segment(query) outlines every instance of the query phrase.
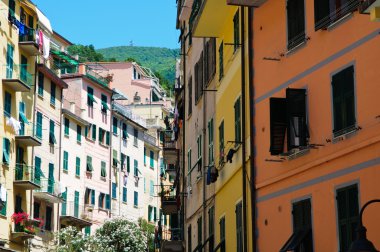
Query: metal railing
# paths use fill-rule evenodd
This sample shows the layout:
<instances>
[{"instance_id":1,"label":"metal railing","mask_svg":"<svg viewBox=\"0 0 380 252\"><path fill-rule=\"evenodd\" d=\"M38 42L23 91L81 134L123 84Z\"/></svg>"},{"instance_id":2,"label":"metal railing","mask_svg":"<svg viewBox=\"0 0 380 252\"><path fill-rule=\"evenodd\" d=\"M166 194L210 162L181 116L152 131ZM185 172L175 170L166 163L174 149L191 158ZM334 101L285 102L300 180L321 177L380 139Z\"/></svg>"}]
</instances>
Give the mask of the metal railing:
<instances>
[{"instance_id":1,"label":"metal railing","mask_svg":"<svg viewBox=\"0 0 380 252\"><path fill-rule=\"evenodd\" d=\"M6 78L4 79L16 79L20 80L26 84L29 88L33 85L33 78L32 74L27 71L28 64L17 64L9 63L11 64L3 65L3 69L5 70L5 74Z\"/></svg>"},{"instance_id":2,"label":"metal railing","mask_svg":"<svg viewBox=\"0 0 380 252\"><path fill-rule=\"evenodd\" d=\"M143 137L144 141L151 144L152 145L156 145L156 138L153 136L149 135L149 134L144 132Z\"/></svg>"},{"instance_id":3,"label":"metal railing","mask_svg":"<svg viewBox=\"0 0 380 252\"><path fill-rule=\"evenodd\" d=\"M85 211L85 209L84 205L78 205L80 204L75 202L69 201L71 202L64 201L61 206L61 216L63 216L68 217L66 216L74 217L80 219L89 220L89 222L92 218L93 212L91 211Z\"/></svg>"},{"instance_id":4,"label":"metal railing","mask_svg":"<svg viewBox=\"0 0 380 252\"><path fill-rule=\"evenodd\" d=\"M95 81L99 83L104 86L108 87L110 81L106 78L100 75L95 71L91 69L91 68L87 66L86 69L86 76Z\"/></svg>"},{"instance_id":5,"label":"metal railing","mask_svg":"<svg viewBox=\"0 0 380 252\"><path fill-rule=\"evenodd\" d=\"M25 26L28 32L26 33L28 34L20 35L19 38L19 42L32 42L36 43L36 30L28 27L29 26Z\"/></svg>"},{"instance_id":6,"label":"metal railing","mask_svg":"<svg viewBox=\"0 0 380 252\"><path fill-rule=\"evenodd\" d=\"M24 123L21 119L20 122L21 120L20 126L21 126L17 134L15 135L20 136L27 136L36 137L36 134L37 128L35 124L29 123L30 124Z\"/></svg>"},{"instance_id":7,"label":"metal railing","mask_svg":"<svg viewBox=\"0 0 380 252\"><path fill-rule=\"evenodd\" d=\"M14 181L17 182L24 181L28 181L38 185L40 184L40 178L39 180L37 175L36 177L35 171L35 167L33 166L29 166L25 164L23 164L17 163L15 169L15 177Z\"/></svg>"},{"instance_id":8,"label":"metal railing","mask_svg":"<svg viewBox=\"0 0 380 252\"><path fill-rule=\"evenodd\" d=\"M47 193L52 195L58 197L60 193L60 183L54 181L49 179L43 178L40 179L40 184L41 188L37 190L36 191L36 192Z\"/></svg>"},{"instance_id":9,"label":"metal railing","mask_svg":"<svg viewBox=\"0 0 380 252\"><path fill-rule=\"evenodd\" d=\"M142 126L145 127L147 127L146 120L143 118L137 115L133 114L131 109L130 108L123 105L117 103L113 103L112 105L112 109L116 111L126 117L136 122Z\"/></svg>"}]
</instances>

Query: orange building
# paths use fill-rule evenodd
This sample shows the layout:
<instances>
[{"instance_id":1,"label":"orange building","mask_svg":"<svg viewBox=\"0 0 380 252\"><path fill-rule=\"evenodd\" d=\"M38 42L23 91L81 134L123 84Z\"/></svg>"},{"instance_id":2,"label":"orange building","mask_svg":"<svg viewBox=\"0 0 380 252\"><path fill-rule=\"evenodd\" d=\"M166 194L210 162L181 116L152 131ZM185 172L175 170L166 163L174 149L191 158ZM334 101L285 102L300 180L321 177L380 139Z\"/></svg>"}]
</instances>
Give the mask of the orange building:
<instances>
[{"instance_id":1,"label":"orange building","mask_svg":"<svg viewBox=\"0 0 380 252\"><path fill-rule=\"evenodd\" d=\"M356 236L355 230L359 221L359 210L369 200L380 197L380 189L378 185L380 178L380 73L378 66L380 51L380 26L358 11L360 2L356 0L335 1L329 0L293 0L281 1L272 0L268 1L256 1L258 8L254 8L253 28L254 68L255 146L256 154L255 158L257 199L257 251L347 251ZM364 211L363 221L369 238L379 250L380 217L379 206L375 205Z\"/></svg>"}]
</instances>

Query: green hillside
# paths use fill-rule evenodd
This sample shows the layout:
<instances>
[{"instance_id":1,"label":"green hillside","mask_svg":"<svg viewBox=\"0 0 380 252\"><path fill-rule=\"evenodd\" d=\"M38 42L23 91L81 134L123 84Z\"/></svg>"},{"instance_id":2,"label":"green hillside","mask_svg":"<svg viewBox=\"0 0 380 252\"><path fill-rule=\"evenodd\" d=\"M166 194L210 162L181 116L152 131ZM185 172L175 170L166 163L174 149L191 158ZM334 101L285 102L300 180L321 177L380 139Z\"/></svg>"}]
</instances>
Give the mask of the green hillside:
<instances>
[{"instance_id":1,"label":"green hillside","mask_svg":"<svg viewBox=\"0 0 380 252\"><path fill-rule=\"evenodd\" d=\"M118 47L113 47L101 49L98 49L97 52L100 53L107 59L119 61L124 61L132 59L136 60L140 64L151 69L152 71L156 72L169 82L169 86L172 86L174 84L175 76L175 69L176 59L179 58L179 49L173 49L154 47L125 46L120 46Z\"/></svg>"}]
</instances>

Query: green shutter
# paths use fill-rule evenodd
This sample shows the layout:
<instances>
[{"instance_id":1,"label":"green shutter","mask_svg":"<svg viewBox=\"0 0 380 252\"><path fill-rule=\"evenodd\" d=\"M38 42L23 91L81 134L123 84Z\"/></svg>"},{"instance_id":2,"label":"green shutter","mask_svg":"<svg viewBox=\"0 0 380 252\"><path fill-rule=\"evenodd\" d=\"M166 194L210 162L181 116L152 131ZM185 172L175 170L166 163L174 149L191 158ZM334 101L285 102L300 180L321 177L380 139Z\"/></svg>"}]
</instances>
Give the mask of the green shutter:
<instances>
[{"instance_id":1,"label":"green shutter","mask_svg":"<svg viewBox=\"0 0 380 252\"><path fill-rule=\"evenodd\" d=\"M113 134L116 134L117 136L118 132L117 127L118 121L116 117L113 117Z\"/></svg>"},{"instance_id":2,"label":"green shutter","mask_svg":"<svg viewBox=\"0 0 380 252\"><path fill-rule=\"evenodd\" d=\"M92 126L92 140L95 141L96 141L96 126L94 123Z\"/></svg>"},{"instance_id":3,"label":"green shutter","mask_svg":"<svg viewBox=\"0 0 380 252\"><path fill-rule=\"evenodd\" d=\"M91 190L91 204L94 205L95 205L95 190Z\"/></svg>"},{"instance_id":4,"label":"green shutter","mask_svg":"<svg viewBox=\"0 0 380 252\"><path fill-rule=\"evenodd\" d=\"M7 62L6 71L6 78L8 79L12 79L13 77L13 64L14 66L13 58L14 48L11 44L7 44L7 51L6 64ZM14 9L13 11L13 17L14 15ZM13 1L12 1L13 3L15 2ZM12 5L15 6L15 4Z\"/></svg>"},{"instance_id":5,"label":"green shutter","mask_svg":"<svg viewBox=\"0 0 380 252\"><path fill-rule=\"evenodd\" d=\"M80 158L78 157L76 157L76 176L78 176L79 178L80 174Z\"/></svg>"},{"instance_id":6,"label":"green shutter","mask_svg":"<svg viewBox=\"0 0 380 252\"><path fill-rule=\"evenodd\" d=\"M81 141L82 132L81 134L82 130L82 129L80 125L77 125L77 143L78 141L80 144Z\"/></svg>"},{"instance_id":7,"label":"green shutter","mask_svg":"<svg viewBox=\"0 0 380 252\"><path fill-rule=\"evenodd\" d=\"M40 139L42 139L42 114L39 112L37 112L37 123L36 136Z\"/></svg>"},{"instance_id":8,"label":"green shutter","mask_svg":"<svg viewBox=\"0 0 380 252\"><path fill-rule=\"evenodd\" d=\"M99 138L98 136L99 143L103 143L104 136L103 131L103 129L99 127Z\"/></svg>"},{"instance_id":9,"label":"green shutter","mask_svg":"<svg viewBox=\"0 0 380 252\"><path fill-rule=\"evenodd\" d=\"M44 77L43 73L39 72L38 75L38 95L42 97L43 97L44 91Z\"/></svg>"},{"instance_id":10,"label":"green shutter","mask_svg":"<svg viewBox=\"0 0 380 252\"><path fill-rule=\"evenodd\" d=\"M36 156L35 159L35 174L34 179L35 177L35 181L39 186L41 181L41 176L44 177L43 173L41 169L41 158Z\"/></svg>"},{"instance_id":11,"label":"green shutter","mask_svg":"<svg viewBox=\"0 0 380 252\"><path fill-rule=\"evenodd\" d=\"M224 56L224 51L223 44L224 42L222 41L219 48L219 80L221 80L223 78L224 74L224 62L223 64L224 60L223 58Z\"/></svg>"},{"instance_id":12,"label":"green shutter","mask_svg":"<svg viewBox=\"0 0 380 252\"><path fill-rule=\"evenodd\" d=\"M150 182L150 196L154 196L154 183L151 179Z\"/></svg>"},{"instance_id":13,"label":"green shutter","mask_svg":"<svg viewBox=\"0 0 380 252\"><path fill-rule=\"evenodd\" d=\"M68 118L64 118L64 132L65 136L69 136L69 132L70 122Z\"/></svg>"},{"instance_id":14,"label":"green shutter","mask_svg":"<svg viewBox=\"0 0 380 252\"><path fill-rule=\"evenodd\" d=\"M108 101L107 96L103 94L101 96L101 105L102 105L101 109L102 113L107 113L107 110L109 110L108 103L107 105Z\"/></svg>"},{"instance_id":15,"label":"green shutter","mask_svg":"<svg viewBox=\"0 0 380 252\"><path fill-rule=\"evenodd\" d=\"M122 130L123 130L123 134L122 135L123 139L126 139L128 137L127 128L127 124L123 123Z\"/></svg>"},{"instance_id":16,"label":"green shutter","mask_svg":"<svg viewBox=\"0 0 380 252\"><path fill-rule=\"evenodd\" d=\"M10 162L10 143L9 139L5 138L3 138L3 153L2 162L6 164L9 164Z\"/></svg>"},{"instance_id":17,"label":"green shutter","mask_svg":"<svg viewBox=\"0 0 380 252\"><path fill-rule=\"evenodd\" d=\"M127 156L127 172L130 173L130 158L131 157Z\"/></svg>"},{"instance_id":18,"label":"green shutter","mask_svg":"<svg viewBox=\"0 0 380 252\"><path fill-rule=\"evenodd\" d=\"M85 236L90 236L91 234L91 226L87 226L86 228L85 226Z\"/></svg>"},{"instance_id":19,"label":"green shutter","mask_svg":"<svg viewBox=\"0 0 380 252\"><path fill-rule=\"evenodd\" d=\"M106 162L102 161L101 162L101 177L105 178L107 176L106 167Z\"/></svg>"},{"instance_id":20,"label":"green shutter","mask_svg":"<svg viewBox=\"0 0 380 252\"><path fill-rule=\"evenodd\" d=\"M50 95L51 95L50 103L53 105L55 105L56 93L56 86L52 81L51 83L51 91Z\"/></svg>"},{"instance_id":21,"label":"green shutter","mask_svg":"<svg viewBox=\"0 0 380 252\"><path fill-rule=\"evenodd\" d=\"M106 131L106 145L109 146L110 144L110 132L108 131Z\"/></svg>"},{"instance_id":22,"label":"green shutter","mask_svg":"<svg viewBox=\"0 0 380 252\"><path fill-rule=\"evenodd\" d=\"M7 192L6 195L6 201L5 201L3 206L0 211L0 215L5 216L7 216ZM1 185L1 187L4 187L4 185Z\"/></svg>"},{"instance_id":23,"label":"green shutter","mask_svg":"<svg viewBox=\"0 0 380 252\"><path fill-rule=\"evenodd\" d=\"M223 160L224 154L224 121L222 121L219 127L219 151L220 163L222 163L225 161Z\"/></svg>"},{"instance_id":24,"label":"green shutter","mask_svg":"<svg viewBox=\"0 0 380 252\"><path fill-rule=\"evenodd\" d=\"M57 142L55 136L55 124L53 120L50 120L50 124L49 137L49 143L52 144L56 144Z\"/></svg>"},{"instance_id":25,"label":"green shutter","mask_svg":"<svg viewBox=\"0 0 380 252\"><path fill-rule=\"evenodd\" d=\"M68 171L68 152L64 151L63 160L63 169L64 171Z\"/></svg>"},{"instance_id":26,"label":"green shutter","mask_svg":"<svg viewBox=\"0 0 380 252\"><path fill-rule=\"evenodd\" d=\"M12 101L11 94L5 91L4 94L4 112L5 116L10 117L11 115L11 106L12 108L11 103Z\"/></svg>"},{"instance_id":27,"label":"green shutter","mask_svg":"<svg viewBox=\"0 0 380 252\"><path fill-rule=\"evenodd\" d=\"M110 201L110 196L108 193L106 196L106 209L110 209L110 204L111 206Z\"/></svg>"},{"instance_id":28,"label":"green shutter","mask_svg":"<svg viewBox=\"0 0 380 252\"><path fill-rule=\"evenodd\" d=\"M150 151L150 168L153 168L154 170L154 152L152 151Z\"/></svg>"},{"instance_id":29,"label":"green shutter","mask_svg":"<svg viewBox=\"0 0 380 252\"><path fill-rule=\"evenodd\" d=\"M138 205L138 192L135 191L134 194L134 206L137 207Z\"/></svg>"},{"instance_id":30,"label":"green shutter","mask_svg":"<svg viewBox=\"0 0 380 252\"><path fill-rule=\"evenodd\" d=\"M88 138L89 130L89 128L92 126L85 126L85 137Z\"/></svg>"},{"instance_id":31,"label":"green shutter","mask_svg":"<svg viewBox=\"0 0 380 252\"><path fill-rule=\"evenodd\" d=\"M127 188L125 187L123 187L123 202L126 203L127 203Z\"/></svg>"},{"instance_id":32,"label":"green shutter","mask_svg":"<svg viewBox=\"0 0 380 252\"><path fill-rule=\"evenodd\" d=\"M92 161L92 157L91 156L87 156L87 160L86 169L87 171L92 172L93 170Z\"/></svg>"},{"instance_id":33,"label":"green shutter","mask_svg":"<svg viewBox=\"0 0 380 252\"><path fill-rule=\"evenodd\" d=\"M116 183L112 182L112 198L115 199L117 198L117 187Z\"/></svg>"},{"instance_id":34,"label":"green shutter","mask_svg":"<svg viewBox=\"0 0 380 252\"><path fill-rule=\"evenodd\" d=\"M237 11L235 15L233 20L234 28L234 51L236 51L239 46L240 40L239 22L239 11Z\"/></svg>"}]
</instances>

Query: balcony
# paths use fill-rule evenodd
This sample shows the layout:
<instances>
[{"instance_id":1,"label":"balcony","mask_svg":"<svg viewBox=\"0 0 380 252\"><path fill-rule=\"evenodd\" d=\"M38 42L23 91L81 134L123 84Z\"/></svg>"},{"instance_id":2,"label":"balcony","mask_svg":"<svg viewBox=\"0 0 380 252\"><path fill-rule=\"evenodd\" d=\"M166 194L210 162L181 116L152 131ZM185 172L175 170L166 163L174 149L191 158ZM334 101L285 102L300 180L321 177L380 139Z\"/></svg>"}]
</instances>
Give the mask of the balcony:
<instances>
[{"instance_id":1,"label":"balcony","mask_svg":"<svg viewBox=\"0 0 380 252\"><path fill-rule=\"evenodd\" d=\"M19 36L19 48L26 52L29 55L35 55L39 54L39 46L36 42L36 33L35 29L33 29L26 27L28 28L29 34Z\"/></svg>"},{"instance_id":2,"label":"balcony","mask_svg":"<svg viewBox=\"0 0 380 252\"><path fill-rule=\"evenodd\" d=\"M162 199L162 210L164 215L168 215L177 213L178 211L178 207L177 203L176 196L163 196Z\"/></svg>"},{"instance_id":3,"label":"balcony","mask_svg":"<svg viewBox=\"0 0 380 252\"><path fill-rule=\"evenodd\" d=\"M149 144L153 146L156 146L157 142L156 138L145 132L144 132L143 136L144 142Z\"/></svg>"},{"instance_id":4,"label":"balcony","mask_svg":"<svg viewBox=\"0 0 380 252\"><path fill-rule=\"evenodd\" d=\"M380 0L362 0L359 6L359 12L362 14L370 14L371 21L379 21L380 19Z\"/></svg>"},{"instance_id":5,"label":"balcony","mask_svg":"<svg viewBox=\"0 0 380 252\"><path fill-rule=\"evenodd\" d=\"M37 127L33 124L28 123L26 118L25 115L20 113L21 121L21 128L18 133L15 137L16 143L27 147L32 146L41 146L42 142L41 141L36 135L36 131Z\"/></svg>"},{"instance_id":6,"label":"balcony","mask_svg":"<svg viewBox=\"0 0 380 252\"><path fill-rule=\"evenodd\" d=\"M38 199L52 203L60 203L62 202L62 198L60 196L60 184L57 182L47 179L41 179L40 185L40 189L34 191L34 197Z\"/></svg>"},{"instance_id":7,"label":"balcony","mask_svg":"<svg viewBox=\"0 0 380 252\"><path fill-rule=\"evenodd\" d=\"M176 165L172 164L169 164L167 167L166 171L170 176L174 178L174 181L177 174L177 170Z\"/></svg>"},{"instance_id":8,"label":"balcony","mask_svg":"<svg viewBox=\"0 0 380 252\"><path fill-rule=\"evenodd\" d=\"M61 224L71 226L77 227L81 229L85 227L90 226L93 224L91 222L92 218L92 209L90 212L89 210L85 211L85 207L82 205L77 204L74 202L63 202L61 208L60 220Z\"/></svg>"},{"instance_id":9,"label":"balcony","mask_svg":"<svg viewBox=\"0 0 380 252\"><path fill-rule=\"evenodd\" d=\"M25 164L16 164L15 173L14 186L16 186L25 190L29 190L40 189L40 184L39 186L40 180L36 179L35 172L35 167L29 166Z\"/></svg>"},{"instance_id":10,"label":"balcony","mask_svg":"<svg viewBox=\"0 0 380 252\"><path fill-rule=\"evenodd\" d=\"M179 151L176 147L176 143L174 133L175 135L174 131L170 130L168 131L164 131L163 151L163 156L166 161L167 164L176 164L178 159Z\"/></svg>"},{"instance_id":11,"label":"balcony","mask_svg":"<svg viewBox=\"0 0 380 252\"><path fill-rule=\"evenodd\" d=\"M11 216L12 222L14 222L13 228L11 234L11 240L16 243L22 243L26 240L34 237L36 233L36 230L41 227L41 222L37 220L30 219L28 214L23 212L17 212L19 213L15 213Z\"/></svg>"},{"instance_id":12,"label":"balcony","mask_svg":"<svg viewBox=\"0 0 380 252\"><path fill-rule=\"evenodd\" d=\"M27 65L16 65L12 63L13 64L4 65L3 68L4 73L6 77L2 80L3 85L4 85L16 92L29 92L33 83L33 79L32 74L27 71Z\"/></svg>"}]
</instances>

